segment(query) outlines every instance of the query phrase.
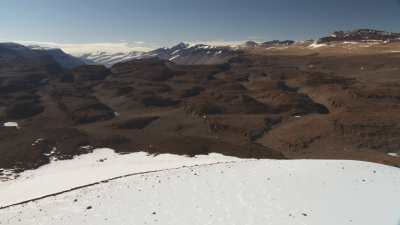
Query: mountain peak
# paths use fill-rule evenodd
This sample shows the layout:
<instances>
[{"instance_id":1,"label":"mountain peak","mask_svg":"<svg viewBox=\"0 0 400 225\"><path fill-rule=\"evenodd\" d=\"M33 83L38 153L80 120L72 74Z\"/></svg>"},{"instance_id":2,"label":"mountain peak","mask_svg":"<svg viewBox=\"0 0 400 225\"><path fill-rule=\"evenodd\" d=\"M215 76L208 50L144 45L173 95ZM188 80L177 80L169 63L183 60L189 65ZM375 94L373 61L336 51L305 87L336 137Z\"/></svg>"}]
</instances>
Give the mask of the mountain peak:
<instances>
[{"instance_id":1,"label":"mountain peak","mask_svg":"<svg viewBox=\"0 0 400 225\"><path fill-rule=\"evenodd\" d=\"M186 43L182 42L181 42L176 45L170 48L173 50L181 49L188 48L190 45Z\"/></svg>"}]
</instances>

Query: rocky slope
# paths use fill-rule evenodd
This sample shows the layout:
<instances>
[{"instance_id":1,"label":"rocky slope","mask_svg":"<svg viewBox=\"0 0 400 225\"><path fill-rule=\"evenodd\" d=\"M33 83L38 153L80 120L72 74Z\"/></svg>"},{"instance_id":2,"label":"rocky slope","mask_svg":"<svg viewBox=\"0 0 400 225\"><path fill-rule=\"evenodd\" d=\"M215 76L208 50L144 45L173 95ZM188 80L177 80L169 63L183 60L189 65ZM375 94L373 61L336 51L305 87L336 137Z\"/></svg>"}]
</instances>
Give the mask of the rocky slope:
<instances>
[{"instance_id":1,"label":"rocky slope","mask_svg":"<svg viewBox=\"0 0 400 225\"><path fill-rule=\"evenodd\" d=\"M46 48L38 46L33 45L31 46L26 46L29 48L37 52L41 52L42 54L46 54L50 55L53 59L63 67L67 69L71 69L75 67L80 66L85 64L85 62L78 58L66 53L62 50L57 48Z\"/></svg>"},{"instance_id":2,"label":"rocky slope","mask_svg":"<svg viewBox=\"0 0 400 225\"><path fill-rule=\"evenodd\" d=\"M331 34L330 36L321 38L318 41L318 43L339 42L358 42L379 41L384 41L388 42L395 41L400 41L400 33L395 33L382 31L378 30L368 29L356 29L358 30L348 31L337 31Z\"/></svg>"},{"instance_id":3,"label":"rocky slope","mask_svg":"<svg viewBox=\"0 0 400 225\"><path fill-rule=\"evenodd\" d=\"M261 43L258 43L253 41L249 41L244 44L243 47L248 48L253 48L260 47L265 48L282 47L286 47L295 44L296 42L292 40L286 40L280 41L282 40L272 40L274 41L269 41Z\"/></svg>"}]
</instances>

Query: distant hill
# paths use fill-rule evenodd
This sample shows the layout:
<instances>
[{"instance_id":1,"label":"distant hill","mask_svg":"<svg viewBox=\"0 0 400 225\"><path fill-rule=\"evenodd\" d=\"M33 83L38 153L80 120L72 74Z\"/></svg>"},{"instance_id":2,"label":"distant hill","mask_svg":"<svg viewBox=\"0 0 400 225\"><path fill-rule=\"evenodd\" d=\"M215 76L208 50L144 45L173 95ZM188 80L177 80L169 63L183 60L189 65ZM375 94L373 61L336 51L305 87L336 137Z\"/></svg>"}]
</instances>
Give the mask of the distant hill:
<instances>
[{"instance_id":1,"label":"distant hill","mask_svg":"<svg viewBox=\"0 0 400 225\"><path fill-rule=\"evenodd\" d=\"M389 42L394 41L400 41L400 33L395 33L378 30L370 29L355 29L357 30L349 31L337 31L333 32L330 36L321 38L318 41L318 43L336 42L351 41L359 42L362 41L385 41Z\"/></svg>"},{"instance_id":2,"label":"distant hill","mask_svg":"<svg viewBox=\"0 0 400 225\"><path fill-rule=\"evenodd\" d=\"M27 47L33 50L38 52L42 52L43 54L47 54L53 57L55 61L57 61L61 66L65 68L70 69L74 68L78 66L84 65L86 64L82 59L78 58L66 53L62 50L58 48L47 48L35 45L27 46Z\"/></svg>"},{"instance_id":3,"label":"distant hill","mask_svg":"<svg viewBox=\"0 0 400 225\"><path fill-rule=\"evenodd\" d=\"M53 68L60 66L55 59L46 51L38 51L22 45L14 43L0 43L0 62L1 66L0 68L0 72L3 72L2 76L9 75L11 71L15 72L17 71L30 72L34 71L39 68L42 69L53 67Z\"/></svg>"}]
</instances>

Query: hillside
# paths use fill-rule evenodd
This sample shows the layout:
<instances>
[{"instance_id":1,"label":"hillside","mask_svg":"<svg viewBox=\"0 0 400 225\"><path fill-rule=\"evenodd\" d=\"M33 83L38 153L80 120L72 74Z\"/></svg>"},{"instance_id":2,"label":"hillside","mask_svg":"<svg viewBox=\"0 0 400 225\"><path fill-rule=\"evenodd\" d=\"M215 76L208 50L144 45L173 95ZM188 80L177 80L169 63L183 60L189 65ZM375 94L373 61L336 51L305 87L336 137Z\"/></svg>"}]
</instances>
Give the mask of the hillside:
<instances>
[{"instance_id":1,"label":"hillside","mask_svg":"<svg viewBox=\"0 0 400 225\"><path fill-rule=\"evenodd\" d=\"M15 55L11 68L5 61L1 68L8 76L2 78L0 121L17 123L18 127L1 126L0 131L3 137L0 142L0 167L18 173L27 169L34 169L50 162L50 154L59 159L68 159L74 156L88 153L95 148L113 148L119 153L143 152L154 153L169 153L188 156L216 153L243 158L307 159L346 159L370 161L396 166L400 165L399 105L398 66L399 54L388 50L396 51L397 43L378 43L366 48L359 44L344 44L313 48L293 44L285 47L267 48L257 46L239 51L226 63L218 65L182 65L166 60L152 58L119 63L110 68L93 65L84 65L71 70L62 69L53 59L37 61Z\"/></svg>"},{"instance_id":2,"label":"hillside","mask_svg":"<svg viewBox=\"0 0 400 225\"><path fill-rule=\"evenodd\" d=\"M78 66L85 65L85 62L81 60L78 58L66 53L62 50L58 48L46 48L39 46L35 45L31 45L27 47L37 52L41 52L42 54L46 54L51 56L59 65L67 69L71 69Z\"/></svg>"}]
</instances>

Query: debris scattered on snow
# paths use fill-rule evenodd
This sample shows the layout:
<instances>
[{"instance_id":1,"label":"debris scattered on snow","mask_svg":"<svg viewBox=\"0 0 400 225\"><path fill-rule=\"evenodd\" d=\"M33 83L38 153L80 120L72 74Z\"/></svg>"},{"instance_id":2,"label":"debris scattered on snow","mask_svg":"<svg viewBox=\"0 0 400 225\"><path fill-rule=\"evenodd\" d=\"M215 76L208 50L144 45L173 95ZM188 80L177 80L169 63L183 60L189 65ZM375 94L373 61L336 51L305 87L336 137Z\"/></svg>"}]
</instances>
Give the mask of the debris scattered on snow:
<instances>
[{"instance_id":1,"label":"debris scattered on snow","mask_svg":"<svg viewBox=\"0 0 400 225\"><path fill-rule=\"evenodd\" d=\"M352 224L357 225L398 224L399 219L398 206L400 199L400 169L372 163L352 161L300 160L281 161L277 160L255 160L251 161L183 168L130 176L54 196L37 201L0 210L1 225L19 225L42 224L74 225L95 224L99 225L116 224L163 224L167 225L200 224L243 224L258 225L267 224L348 225Z\"/></svg>"},{"instance_id":2,"label":"debris scattered on snow","mask_svg":"<svg viewBox=\"0 0 400 225\"><path fill-rule=\"evenodd\" d=\"M89 184L132 173L150 171L188 166L221 162L240 161L241 159L233 157L224 156L220 154L213 154L197 156L192 158L188 157L169 154L162 154L155 156L150 155L144 152L140 152L120 155L114 152L113 149L96 149L91 153L78 156L70 160L56 160L52 158L51 163L43 166L35 170L30 170L20 173L18 179L13 179L6 182L0 182L0 207L3 206L54 193L71 189L72 188ZM92 149L92 146L82 146L83 149ZM54 152L49 154L54 154L56 149L54 148Z\"/></svg>"}]
</instances>

